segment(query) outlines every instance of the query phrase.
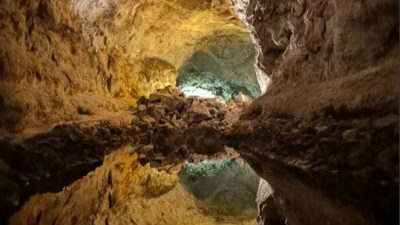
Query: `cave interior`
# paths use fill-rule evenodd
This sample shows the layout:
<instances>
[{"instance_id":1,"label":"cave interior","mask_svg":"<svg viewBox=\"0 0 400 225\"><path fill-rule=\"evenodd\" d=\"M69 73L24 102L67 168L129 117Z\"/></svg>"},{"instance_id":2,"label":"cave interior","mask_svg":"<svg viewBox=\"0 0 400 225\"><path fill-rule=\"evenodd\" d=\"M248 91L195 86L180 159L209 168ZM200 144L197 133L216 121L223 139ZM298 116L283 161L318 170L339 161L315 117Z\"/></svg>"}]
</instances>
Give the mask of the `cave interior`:
<instances>
[{"instance_id":1,"label":"cave interior","mask_svg":"<svg viewBox=\"0 0 400 225\"><path fill-rule=\"evenodd\" d=\"M398 77L399 18L398 1L386 0L345 1L341 0L139 0L135 1L117 0L1 0L0 5L0 224L21 225L126 225L394 225L399 223L399 82Z\"/></svg>"}]
</instances>

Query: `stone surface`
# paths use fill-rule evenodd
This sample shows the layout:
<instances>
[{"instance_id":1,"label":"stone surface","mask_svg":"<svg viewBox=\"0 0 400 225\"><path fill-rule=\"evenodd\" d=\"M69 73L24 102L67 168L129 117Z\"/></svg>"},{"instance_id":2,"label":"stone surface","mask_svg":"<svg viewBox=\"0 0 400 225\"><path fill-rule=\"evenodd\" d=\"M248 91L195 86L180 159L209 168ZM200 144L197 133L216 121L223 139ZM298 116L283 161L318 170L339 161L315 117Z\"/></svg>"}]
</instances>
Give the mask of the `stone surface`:
<instances>
[{"instance_id":1,"label":"stone surface","mask_svg":"<svg viewBox=\"0 0 400 225\"><path fill-rule=\"evenodd\" d=\"M385 127L378 128L373 125L385 118L396 118L395 114L383 117L362 113L358 114L342 111L316 118L306 122L288 117L270 117L264 120L241 120L235 126L226 143L235 148L260 176L267 180L273 189L275 202L288 224L317 224L321 221L334 224L395 224L398 218L396 213L399 207L397 196L398 196L398 158L399 132L398 123L387 123ZM318 132L322 126L330 132Z\"/></svg>"},{"instance_id":2,"label":"stone surface","mask_svg":"<svg viewBox=\"0 0 400 225\"><path fill-rule=\"evenodd\" d=\"M103 114L110 116L113 112L127 108L119 102L112 100L105 87L106 81L103 76L99 75L94 63L93 58L83 37L81 25L66 1L54 1L33 0L21 1L5 0L0 3L0 124L0 138L6 130L19 132L26 127L41 126L69 120L75 120L80 118L79 107L89 108L98 115Z\"/></svg>"},{"instance_id":3,"label":"stone surface","mask_svg":"<svg viewBox=\"0 0 400 225\"><path fill-rule=\"evenodd\" d=\"M227 38L225 42L217 46L214 46L209 49L203 49L199 52L195 52L178 70L177 87L188 86L202 87L207 90L212 90L215 95L221 96L216 89L228 89L223 91L222 97L226 99L230 99L240 91L256 99L261 93L260 87L257 78L254 68L255 60L255 48L251 41L248 33L243 33Z\"/></svg>"},{"instance_id":4,"label":"stone surface","mask_svg":"<svg viewBox=\"0 0 400 225\"><path fill-rule=\"evenodd\" d=\"M274 192L272 188L269 184L268 182L261 178L259 181L259 185L257 195L256 201L258 210L258 216L257 221L259 225L265 225L263 224L272 225L285 225L286 223L286 218L282 215L274 197Z\"/></svg>"},{"instance_id":5,"label":"stone surface","mask_svg":"<svg viewBox=\"0 0 400 225\"><path fill-rule=\"evenodd\" d=\"M48 126L65 121L80 121L92 117L106 117L134 105L139 97L148 95L163 87L175 84L178 69L198 51L213 52L214 56L220 56L218 61L223 62L224 52L237 47L236 44L249 45L243 57L239 57L237 49L233 55L238 55L233 64L238 65L235 75L228 78L232 81L245 85L249 84L257 86L251 72L245 73L252 65L252 50L248 32L242 25L226 1L199 1L165 0L161 1L87 0L71 0L60 2L55 1L33 0L22 2L7 0L0 3L1 22L0 39L2 43L0 50L0 135L3 136L11 132L20 132L26 129ZM242 69L238 64L241 59L247 60ZM236 40L229 45L230 40ZM228 76L226 72L220 75ZM238 79L233 79L236 74Z\"/></svg>"},{"instance_id":6,"label":"stone surface","mask_svg":"<svg viewBox=\"0 0 400 225\"><path fill-rule=\"evenodd\" d=\"M263 108L263 115L280 114L292 115L296 117L309 118L321 108L331 106L339 107L343 105L352 108L369 108L389 112L397 111L398 107L397 67L398 47L398 16L396 2L391 0L345 1L339 0L297 1L293 0L282 2L278 0L231 0L237 13L247 26L257 47L257 66L272 79L268 93L254 102L254 108Z\"/></svg>"},{"instance_id":7,"label":"stone surface","mask_svg":"<svg viewBox=\"0 0 400 225\"><path fill-rule=\"evenodd\" d=\"M197 98L187 99L177 88L168 87L149 96L149 98L142 98L137 102L143 107L134 111L135 118L132 122L132 125L139 128L141 132L135 134L139 144L145 146L152 145L151 149L143 154L144 160L149 160L155 166L171 165L180 162L191 154L197 153L198 154L211 155L219 152L224 151L224 145L221 138L224 133L228 132L231 127L239 118L241 110L246 106L242 104L237 104L232 100L227 103L219 100L219 98L209 99L203 99ZM156 159L157 154L163 154L163 160ZM146 150L138 148L139 153Z\"/></svg>"},{"instance_id":8,"label":"stone surface","mask_svg":"<svg viewBox=\"0 0 400 225\"><path fill-rule=\"evenodd\" d=\"M97 66L108 80L108 87L112 95L132 102L142 95L147 96L158 89L175 84L178 69L187 62L198 52L206 52L220 55L217 64L224 61L222 53L238 47L236 44L251 45L248 32L244 28L227 2L223 1L202 1L198 0L192 1L172 0L152 1L145 0L135 1L113 0L109 1L99 0L71 0L71 4L74 10L78 15L83 25L85 39L88 41L90 50L94 56ZM237 75L243 78L243 82L252 83L251 73L243 72L244 67L251 69L252 63L248 62ZM250 46L245 52L245 57L236 57L232 60L244 59L251 61L252 50ZM242 79L234 79L231 75L230 80L237 82ZM220 76L228 76L226 72ZM209 59L214 60L210 55ZM235 65L240 65L236 61Z\"/></svg>"},{"instance_id":9,"label":"stone surface","mask_svg":"<svg viewBox=\"0 0 400 225\"><path fill-rule=\"evenodd\" d=\"M398 224L398 86L397 70L398 54L398 2L390 0L371 0L359 1L329 0L280 1L276 0L231 0L238 15L250 31L256 48L257 64L255 71L261 89L268 91L255 101L239 116L241 109L233 100L225 104L217 100L187 99L175 89L168 88L147 98L139 98L175 81L176 70L196 52L213 49L223 42L246 32L224 1L113 1L91 0L70 2L81 22L69 10L65 2L31 0L23 1L1 1L2 39L0 69L2 75L0 107L2 126L18 131L26 125L74 119L98 114L100 109L109 112L119 110L118 98L133 103L138 98L138 105L132 116L130 139L137 145L138 161L171 171L186 158L196 158L196 154L215 154L229 146L234 147L256 172L266 180L274 191L273 197L265 200L274 209L265 213L276 212L287 224L296 225L332 224L339 225L355 225ZM12 150L0 171L5 185L0 187L10 198L3 198L6 205L14 205L16 189L12 170L37 166L25 173L47 177L51 161L42 168L30 160L40 162L60 157L51 149L67 149L57 147L60 141L49 141L45 138L39 149L10 145ZM34 222L50 224L59 212L46 214L31 210L38 201L32 200L15 219L14 223ZM100 199L88 198L93 204L79 203L80 208L101 203L113 205L114 201L112 196ZM15 160L11 156L29 157L22 167L9 164ZM62 218L72 223L81 219L69 214ZM86 221L93 211L89 209L82 213L82 221ZM104 224L124 218L108 219L96 214ZM84 155L83 165L94 166L88 162L85 154L93 154L91 147ZM80 160L76 152L65 159ZM65 137L76 145L76 137ZM56 166L55 171L65 172L65 168ZM70 194L60 196L67 201ZM53 209L64 212L62 206ZM105 139L112 135L106 132ZM94 139L89 135L89 144ZM66 205L71 210L76 206ZM101 181L106 180L103 173Z\"/></svg>"},{"instance_id":10,"label":"stone surface","mask_svg":"<svg viewBox=\"0 0 400 225\"><path fill-rule=\"evenodd\" d=\"M275 202L288 224L397 224L398 197L398 124L390 126L398 116L398 79L397 75L398 49L398 2L389 0L345 1L340 0L296 1L260 0L231 0L236 12L249 29L256 46L258 69L271 79L266 93L251 104L242 115L228 142L233 141L232 145L274 189Z\"/></svg>"}]
</instances>

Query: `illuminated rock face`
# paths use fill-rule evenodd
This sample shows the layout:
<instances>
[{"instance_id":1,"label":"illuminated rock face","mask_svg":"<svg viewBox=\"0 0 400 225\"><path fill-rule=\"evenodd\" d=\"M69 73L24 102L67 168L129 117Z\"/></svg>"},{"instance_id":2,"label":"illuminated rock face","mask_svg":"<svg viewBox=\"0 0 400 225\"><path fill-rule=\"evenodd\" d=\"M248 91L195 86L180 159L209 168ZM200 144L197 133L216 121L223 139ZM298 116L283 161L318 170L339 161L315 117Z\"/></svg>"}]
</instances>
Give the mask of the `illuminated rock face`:
<instances>
[{"instance_id":1,"label":"illuminated rock face","mask_svg":"<svg viewBox=\"0 0 400 225\"><path fill-rule=\"evenodd\" d=\"M136 1L112 0L72 0L63 2L30 0L22 4L7 0L1 2L2 16L1 24L5 27L0 36L2 42L0 68L2 78L0 82L0 130L16 131L37 126L51 125L57 122L87 119L88 115L94 117L106 117L134 105L140 96L146 96L168 85L174 86L177 78L177 70L186 64L196 52L203 51L218 57L217 61L231 68L223 70L217 75L240 86L248 86L252 93L258 93L258 85L252 70L254 55L248 33L227 2L223 1L144 0ZM222 60L227 56L237 61ZM236 58L229 56L243 54ZM226 49L231 52L226 56Z\"/></svg>"},{"instance_id":2,"label":"illuminated rock face","mask_svg":"<svg viewBox=\"0 0 400 225\"><path fill-rule=\"evenodd\" d=\"M255 70L255 48L248 34L241 35L233 36L225 43L213 47L207 50L202 50L193 54L178 70L177 86L181 87L197 87L200 89L212 90L213 94L223 97L225 99L230 99L235 96L238 92L242 92L256 99L260 95L261 91Z\"/></svg>"},{"instance_id":3,"label":"illuminated rock face","mask_svg":"<svg viewBox=\"0 0 400 225\"><path fill-rule=\"evenodd\" d=\"M25 127L40 126L57 122L78 119L84 116L78 112L80 108L89 108L98 114L117 111L126 108L107 94L106 81L98 72L93 61L93 55L88 51L88 47L83 37L81 24L77 18L70 9L66 1L49 1L29 0L21 2L9 0L0 1L0 43L0 136L3 136L1 130L20 131Z\"/></svg>"},{"instance_id":4,"label":"illuminated rock face","mask_svg":"<svg viewBox=\"0 0 400 225\"><path fill-rule=\"evenodd\" d=\"M179 77L178 76L177 85L185 95L185 96L190 97L196 96L204 98L213 98L218 96L226 100L229 100L233 98L241 92L249 95L253 94L245 87L236 85L231 82L224 80L218 75L213 73L207 72L199 72L192 70L187 70L184 74Z\"/></svg>"},{"instance_id":5,"label":"illuminated rock face","mask_svg":"<svg viewBox=\"0 0 400 225\"><path fill-rule=\"evenodd\" d=\"M155 94L140 104L134 118L141 127L131 126L148 146L138 150L152 153L151 164L168 162L159 159L159 152L182 154L176 148L177 143L187 144L201 153L213 153L220 150L225 144L235 148L260 176L266 180L274 191L274 198L259 199L260 205L274 203L286 223L293 225L312 225L316 224L355 225L398 224L398 94L397 79L398 47L398 13L394 12L396 1L388 0L347 1L341 0L305 0L301 1L259 0L231 0L239 16L250 31L252 40L256 46L257 66L254 70L260 89L264 90L268 75L272 81L266 93L251 104L239 118L237 113L226 113L225 107L205 108L206 101L195 99L190 103L187 120L182 122L176 99ZM2 42L0 67L1 77L1 97L0 102L1 126L19 130L22 123L28 126L78 119L83 115L98 114L100 109L109 113L120 109L119 98L132 105L140 95L147 95L156 89L175 82L179 68L187 66L210 70L222 78L230 80L226 71L215 73L218 63L202 66L199 62L220 52L214 50L232 40L238 39L247 33L224 1L148 0L131 1L75 0L70 4L77 16L73 15L64 1L1 1ZM167 195L173 183L159 184L145 174L131 177L125 173L134 174L137 163L121 163L113 164L112 172L126 174L118 181L121 186L116 187L111 175L105 172L87 176L83 188L74 185L64 193L41 195L27 204L13 219L13 223L26 225L26 221L51 224L62 214L65 224L95 219L104 224L138 221L139 224L164 222L174 224L202 221L184 210L185 219L173 217L188 207L180 202L173 202L181 208L165 207L164 203L183 199L190 201L187 195ZM136 202L141 208L137 211L121 211L130 214L115 218L116 202L123 202L138 193L136 187L147 189L148 185L170 197ZM131 218L139 211L146 213L150 209L157 217ZM156 123L155 117L168 118L172 124ZM46 200L39 210L32 210L42 198ZM120 161L131 162L133 156L124 155ZM73 215L64 211L75 212L77 208L81 209L82 215ZM241 82L254 81L254 76L247 76ZM152 148L149 143L154 140L160 141ZM183 139L182 127L189 138ZM206 53L197 60L198 52ZM197 123L195 128L185 121ZM133 188L125 180L137 184ZM67 204L72 197L75 203ZM135 193L125 192L125 187ZM177 178L166 176L175 182ZM162 181L164 176L155 176ZM155 102L163 103L160 108Z\"/></svg>"},{"instance_id":6,"label":"illuminated rock face","mask_svg":"<svg viewBox=\"0 0 400 225\"><path fill-rule=\"evenodd\" d=\"M158 89L170 85L174 85L177 77L177 70L186 64L196 52L202 51L211 53L215 56L219 55L221 63L225 49L242 48L243 45L248 45L244 51L236 50L235 54L242 52L244 56L233 58L242 62L235 62L235 66L246 65L236 70L236 74L230 73L230 69L220 68L221 72L216 74L232 81L243 80L245 84L251 84L256 91L257 81L252 69L253 65L254 54L248 33L237 18L227 2L223 1L197 1L168 0L156 1L152 0L130 1L114 0L110 1L90 0L72 1L74 9L81 19L84 29L84 34L96 59L96 65L107 78L109 91L115 96L133 102L140 96L147 95L154 92ZM150 58L155 60L151 66L142 63ZM218 72L213 70L200 70L208 72ZM171 66L158 66L162 64ZM154 67L159 68L153 72Z\"/></svg>"}]
</instances>

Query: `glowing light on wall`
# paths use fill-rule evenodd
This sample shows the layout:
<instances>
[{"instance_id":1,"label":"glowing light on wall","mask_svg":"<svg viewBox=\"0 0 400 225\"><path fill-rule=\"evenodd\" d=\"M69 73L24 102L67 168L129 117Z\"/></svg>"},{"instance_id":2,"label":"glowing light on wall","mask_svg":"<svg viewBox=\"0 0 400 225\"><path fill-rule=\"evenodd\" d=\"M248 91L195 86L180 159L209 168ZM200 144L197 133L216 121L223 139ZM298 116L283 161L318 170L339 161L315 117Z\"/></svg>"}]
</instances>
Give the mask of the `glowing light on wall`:
<instances>
[{"instance_id":1,"label":"glowing light on wall","mask_svg":"<svg viewBox=\"0 0 400 225\"><path fill-rule=\"evenodd\" d=\"M181 86L181 91L188 97L195 97L209 98L213 98L217 96L210 91L205 89L204 89L196 87L190 86L183 86L182 88Z\"/></svg>"}]
</instances>

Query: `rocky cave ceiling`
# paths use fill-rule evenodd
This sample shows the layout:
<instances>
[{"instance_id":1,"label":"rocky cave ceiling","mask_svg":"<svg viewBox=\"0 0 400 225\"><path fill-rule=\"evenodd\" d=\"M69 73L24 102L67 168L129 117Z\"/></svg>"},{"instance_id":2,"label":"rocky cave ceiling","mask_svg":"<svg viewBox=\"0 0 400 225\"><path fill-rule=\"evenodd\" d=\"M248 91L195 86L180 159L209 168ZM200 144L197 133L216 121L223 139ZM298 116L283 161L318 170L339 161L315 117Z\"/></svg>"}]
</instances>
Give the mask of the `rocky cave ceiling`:
<instances>
[{"instance_id":1,"label":"rocky cave ceiling","mask_svg":"<svg viewBox=\"0 0 400 225\"><path fill-rule=\"evenodd\" d=\"M202 72L213 72L225 81L241 87L248 86L253 97L258 96L260 92L259 80L265 78L260 78L254 70L254 49L248 32L226 1L120 1L86 0L58 2L54 1L32 1L23 2L2 1L2 14L5 18L2 35L2 68L4 75L2 86L2 120L3 128L20 131L24 129L67 120L82 120L82 111L99 116L107 116L136 103L137 99L169 85L175 86L178 70L186 66L198 52L204 52L208 61L212 61L211 65L195 63L194 67ZM15 89L16 94L11 96L10 91Z\"/></svg>"},{"instance_id":2,"label":"rocky cave ceiling","mask_svg":"<svg viewBox=\"0 0 400 225\"><path fill-rule=\"evenodd\" d=\"M399 154L398 83L398 2L389 0L137 0L1 0L0 8L0 224L94 224L98 225L125 224L198 224L321 225L398 225L399 196L398 161Z\"/></svg>"}]
</instances>

